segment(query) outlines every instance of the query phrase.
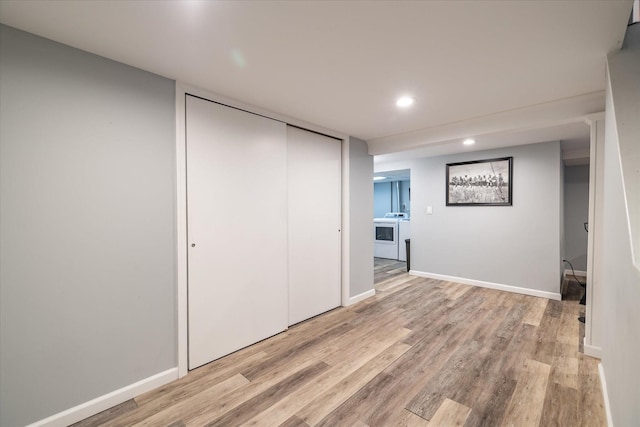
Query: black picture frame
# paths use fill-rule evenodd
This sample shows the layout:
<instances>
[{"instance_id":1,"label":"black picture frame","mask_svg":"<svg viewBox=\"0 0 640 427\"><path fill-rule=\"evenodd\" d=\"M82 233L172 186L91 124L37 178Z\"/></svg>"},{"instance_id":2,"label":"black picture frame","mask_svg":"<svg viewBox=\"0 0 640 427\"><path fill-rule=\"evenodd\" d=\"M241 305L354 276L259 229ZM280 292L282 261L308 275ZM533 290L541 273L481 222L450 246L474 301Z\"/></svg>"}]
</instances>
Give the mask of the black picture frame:
<instances>
[{"instance_id":1,"label":"black picture frame","mask_svg":"<svg viewBox=\"0 0 640 427\"><path fill-rule=\"evenodd\" d=\"M513 156L446 164L446 206L512 206L513 172Z\"/></svg>"}]
</instances>

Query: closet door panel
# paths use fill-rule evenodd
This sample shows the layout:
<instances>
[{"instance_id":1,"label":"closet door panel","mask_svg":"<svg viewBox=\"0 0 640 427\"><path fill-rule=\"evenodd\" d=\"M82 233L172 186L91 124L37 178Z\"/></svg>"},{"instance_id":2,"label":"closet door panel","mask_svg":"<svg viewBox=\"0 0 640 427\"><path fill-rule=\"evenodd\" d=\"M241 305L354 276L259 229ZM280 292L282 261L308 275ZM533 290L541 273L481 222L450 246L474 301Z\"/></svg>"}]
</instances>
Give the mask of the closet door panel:
<instances>
[{"instance_id":1,"label":"closet door panel","mask_svg":"<svg viewBox=\"0 0 640 427\"><path fill-rule=\"evenodd\" d=\"M188 221L188 311L189 369L197 367L284 330L287 326L287 160L286 124L188 95L186 102L187 197Z\"/></svg>"},{"instance_id":2,"label":"closet door panel","mask_svg":"<svg viewBox=\"0 0 640 427\"><path fill-rule=\"evenodd\" d=\"M289 325L294 324L337 307L341 305L341 141L311 132L288 126L287 132L288 162L289 228Z\"/></svg>"}]
</instances>

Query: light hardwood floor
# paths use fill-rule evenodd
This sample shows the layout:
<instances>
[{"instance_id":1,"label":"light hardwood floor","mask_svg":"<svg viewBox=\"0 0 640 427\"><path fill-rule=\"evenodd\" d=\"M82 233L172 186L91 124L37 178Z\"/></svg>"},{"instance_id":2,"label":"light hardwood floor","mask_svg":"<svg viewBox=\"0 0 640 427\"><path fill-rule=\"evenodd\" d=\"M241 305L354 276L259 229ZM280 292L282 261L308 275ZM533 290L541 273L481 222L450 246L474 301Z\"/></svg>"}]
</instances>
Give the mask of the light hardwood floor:
<instances>
[{"instance_id":1,"label":"light hardwood floor","mask_svg":"<svg viewBox=\"0 0 640 427\"><path fill-rule=\"evenodd\" d=\"M310 426L606 426L596 360L580 353L581 324L576 320L583 310L578 301L581 290L569 284L569 299L561 302L406 275L405 264L376 260L376 296L347 308L339 308L294 326L285 332L192 371L185 377L81 422L77 426L231 426L248 425L297 427Z\"/></svg>"}]
</instances>

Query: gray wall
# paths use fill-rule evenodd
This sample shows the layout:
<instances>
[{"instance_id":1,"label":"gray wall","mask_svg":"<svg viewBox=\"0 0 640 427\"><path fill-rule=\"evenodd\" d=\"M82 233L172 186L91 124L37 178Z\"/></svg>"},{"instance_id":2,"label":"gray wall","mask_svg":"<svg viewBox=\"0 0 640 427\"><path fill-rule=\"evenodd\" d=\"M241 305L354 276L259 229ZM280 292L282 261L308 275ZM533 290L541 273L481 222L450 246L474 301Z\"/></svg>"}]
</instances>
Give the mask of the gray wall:
<instances>
[{"instance_id":1,"label":"gray wall","mask_svg":"<svg viewBox=\"0 0 640 427\"><path fill-rule=\"evenodd\" d=\"M640 266L634 265L630 234L640 232L637 228L630 232L629 224L637 220L627 211L635 208L629 202L639 197L637 192L629 193L629 189L638 184L638 160L640 156L640 123L638 119L640 112L640 27L636 24L629 28L622 51L612 54L608 58L609 82L607 89L607 99L605 125L603 244L603 326L602 365L604 369L613 423L616 427L637 425L640 418L640 370L638 366L640 347ZM634 182L623 180L623 175L630 177Z\"/></svg>"},{"instance_id":2,"label":"gray wall","mask_svg":"<svg viewBox=\"0 0 640 427\"><path fill-rule=\"evenodd\" d=\"M175 120L174 85L172 81L4 26L0 28L1 233L0 328L1 351L0 424L5 427L23 425L39 420L176 366L174 162Z\"/></svg>"},{"instance_id":3,"label":"gray wall","mask_svg":"<svg viewBox=\"0 0 640 427\"><path fill-rule=\"evenodd\" d=\"M410 212L410 204L409 195L410 181L393 181L391 182L374 183L374 218L380 218L389 212ZM398 206L397 183L399 184L400 192L400 206Z\"/></svg>"},{"instance_id":4,"label":"gray wall","mask_svg":"<svg viewBox=\"0 0 640 427\"><path fill-rule=\"evenodd\" d=\"M561 153L558 163L558 170L560 171L559 196L559 226L560 224L559 233L559 253L563 259L565 256L565 228L564 217L565 219L564 204L565 194L564 187L564 166ZM560 284L564 278L563 274L565 265L563 260L559 258L558 262L559 266L559 271L562 272L560 276Z\"/></svg>"},{"instance_id":5,"label":"gray wall","mask_svg":"<svg viewBox=\"0 0 640 427\"><path fill-rule=\"evenodd\" d=\"M559 292L561 272L561 162L560 142L549 142L501 149L421 159L376 166L376 172L411 168L412 203L411 270L483 281L555 293ZM445 206L445 172L447 163L502 157L513 156L513 206L483 207ZM428 205L432 207L433 215L426 215Z\"/></svg>"},{"instance_id":6,"label":"gray wall","mask_svg":"<svg viewBox=\"0 0 640 427\"><path fill-rule=\"evenodd\" d=\"M379 218L384 217L385 213L391 212L392 188L392 182L383 182L381 183L374 183L374 205L373 212L374 218Z\"/></svg>"},{"instance_id":7,"label":"gray wall","mask_svg":"<svg viewBox=\"0 0 640 427\"><path fill-rule=\"evenodd\" d=\"M584 228L584 223L588 221L589 195L589 165L581 165L579 166L564 166L564 214L565 258L571 262L576 271L586 271L587 267L587 241L588 235ZM570 268L567 264L566 269Z\"/></svg>"},{"instance_id":8,"label":"gray wall","mask_svg":"<svg viewBox=\"0 0 640 427\"><path fill-rule=\"evenodd\" d=\"M352 297L373 289L373 219L372 215L373 209L373 187L372 183L373 173L373 157L368 154L368 147L365 141L355 138L349 138L349 187L350 231L351 235L350 244L350 296Z\"/></svg>"},{"instance_id":9,"label":"gray wall","mask_svg":"<svg viewBox=\"0 0 640 427\"><path fill-rule=\"evenodd\" d=\"M392 197L391 212L402 212L409 211L410 207L408 198L410 181L399 181L391 183L392 189ZM398 207L398 188L399 186L399 198L400 204ZM406 210L402 208L406 206ZM396 187L396 182L398 186Z\"/></svg>"},{"instance_id":10,"label":"gray wall","mask_svg":"<svg viewBox=\"0 0 640 427\"><path fill-rule=\"evenodd\" d=\"M401 204L397 211L410 213L411 206L410 199L410 181L400 181L400 202Z\"/></svg>"}]
</instances>

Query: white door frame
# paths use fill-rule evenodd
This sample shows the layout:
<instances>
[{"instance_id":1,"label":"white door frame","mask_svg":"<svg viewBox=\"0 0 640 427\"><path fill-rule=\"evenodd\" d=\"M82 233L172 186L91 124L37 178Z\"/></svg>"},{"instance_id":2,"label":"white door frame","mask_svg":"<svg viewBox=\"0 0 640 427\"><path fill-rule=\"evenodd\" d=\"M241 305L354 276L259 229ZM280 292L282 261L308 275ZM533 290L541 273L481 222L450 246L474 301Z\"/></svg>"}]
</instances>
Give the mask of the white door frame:
<instances>
[{"instance_id":1,"label":"white door frame","mask_svg":"<svg viewBox=\"0 0 640 427\"><path fill-rule=\"evenodd\" d=\"M185 96L189 94L284 122L305 129L330 136L342 140L342 231L341 302L343 306L348 305L350 284L349 277L349 241L350 237L349 222L349 139L348 135L324 128L293 118L275 113L247 104L180 82L176 82L175 90L176 114L176 225L176 238L177 324L177 349L178 375L183 378L188 372L188 301L187 294L188 274L187 251L187 204L186 181L186 140L185 136L186 128L185 117L186 113Z\"/></svg>"},{"instance_id":2,"label":"white door frame","mask_svg":"<svg viewBox=\"0 0 640 427\"><path fill-rule=\"evenodd\" d=\"M604 207L602 190L604 183L604 126L605 112L600 112L585 116L585 121L590 127L590 153L589 176L589 198L588 229L586 293L584 350L584 354L594 357L601 358L602 318L601 320L603 288L602 275L602 216Z\"/></svg>"}]
</instances>

